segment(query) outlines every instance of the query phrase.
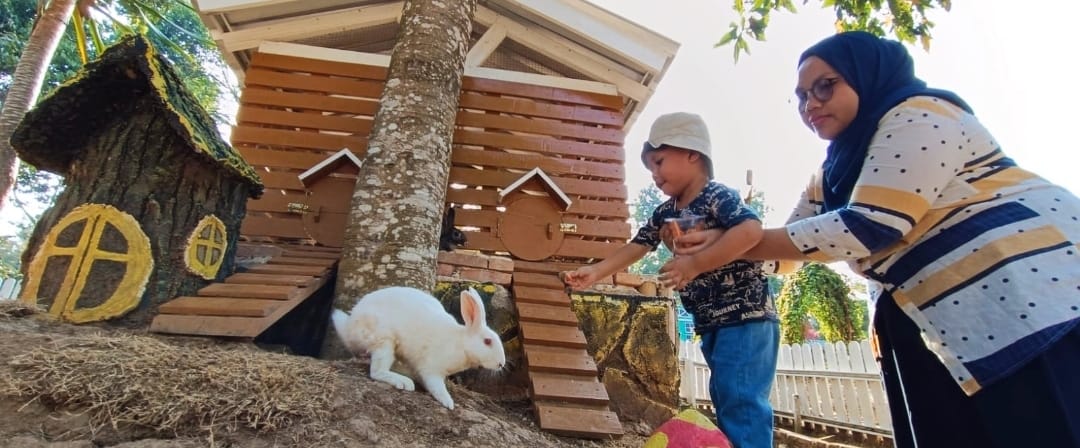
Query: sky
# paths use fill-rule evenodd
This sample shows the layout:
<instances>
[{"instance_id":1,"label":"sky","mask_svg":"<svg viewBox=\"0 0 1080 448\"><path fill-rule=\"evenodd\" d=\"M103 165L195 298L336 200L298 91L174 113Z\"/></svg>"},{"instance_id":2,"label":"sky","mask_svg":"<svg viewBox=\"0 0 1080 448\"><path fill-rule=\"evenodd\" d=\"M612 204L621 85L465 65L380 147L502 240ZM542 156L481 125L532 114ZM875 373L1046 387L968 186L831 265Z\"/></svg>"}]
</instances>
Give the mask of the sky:
<instances>
[{"instance_id":1,"label":"sky","mask_svg":"<svg viewBox=\"0 0 1080 448\"><path fill-rule=\"evenodd\" d=\"M634 157L653 120L661 114L677 111L695 112L706 118L713 144L713 160L717 181L745 190L746 169L752 169L755 190L764 192L766 204L773 210L765 216L765 225L782 225L813 172L823 160L827 143L814 136L799 120L793 99L798 55L810 45L835 32L833 10L820 8L820 1L796 2L799 13L773 13L764 42L751 42L751 53L734 63L730 46L713 48L735 17L731 0L666 0L660 9L656 0L589 0L595 4L681 43L681 47L648 103L626 136L628 184L632 196L652 182L647 171ZM1040 1L1038 10L1016 8L1016 1L992 0L954 2L951 12L936 10L929 18L936 24L929 53L918 47L908 47L915 61L916 74L932 87L951 89L966 100L1004 149L1022 167L1080 194L1080 178L1077 174L1080 150L1071 117L1080 100L1078 76L1065 66L1074 61L1063 54L1075 52L1068 43L1073 41L1080 3L1073 0Z\"/></svg>"}]
</instances>

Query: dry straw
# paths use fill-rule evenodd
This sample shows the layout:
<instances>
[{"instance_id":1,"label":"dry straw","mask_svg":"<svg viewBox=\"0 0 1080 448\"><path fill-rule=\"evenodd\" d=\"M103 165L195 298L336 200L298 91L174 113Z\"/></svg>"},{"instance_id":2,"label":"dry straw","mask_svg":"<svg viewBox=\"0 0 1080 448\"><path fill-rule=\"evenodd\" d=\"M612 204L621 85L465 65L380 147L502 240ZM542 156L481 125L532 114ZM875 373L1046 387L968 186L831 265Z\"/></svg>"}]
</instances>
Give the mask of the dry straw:
<instances>
[{"instance_id":1,"label":"dry straw","mask_svg":"<svg viewBox=\"0 0 1080 448\"><path fill-rule=\"evenodd\" d=\"M114 336L95 335L63 338L15 357L8 362L8 375L0 375L0 393L40 402L51 407L88 412L93 426L120 428L131 425L171 434L210 433L246 428L262 432L278 430L299 423L322 423L329 417L337 380L333 367L310 359L246 349L200 348L174 346L149 337L128 335Z\"/></svg>"}]
</instances>

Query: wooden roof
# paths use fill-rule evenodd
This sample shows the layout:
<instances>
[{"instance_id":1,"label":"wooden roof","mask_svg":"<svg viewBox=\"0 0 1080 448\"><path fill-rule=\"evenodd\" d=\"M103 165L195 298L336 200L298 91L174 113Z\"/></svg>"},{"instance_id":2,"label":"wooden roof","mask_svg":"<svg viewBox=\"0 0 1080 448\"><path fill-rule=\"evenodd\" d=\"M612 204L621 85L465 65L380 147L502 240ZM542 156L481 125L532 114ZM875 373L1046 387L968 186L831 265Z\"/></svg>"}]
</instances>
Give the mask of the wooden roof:
<instances>
[{"instance_id":1,"label":"wooden roof","mask_svg":"<svg viewBox=\"0 0 1080 448\"><path fill-rule=\"evenodd\" d=\"M474 17L473 45L466 62L473 75L499 78L514 72L560 78L562 87L574 88L576 80L593 82L582 85L582 90L595 90L589 87L597 82L611 85L624 99L625 126L629 126L647 102L673 59L679 44L642 26L583 0L481 0ZM230 65L241 80L255 50L266 43L283 42L356 52L389 55L395 42L403 1L369 0L195 0L196 6Z\"/></svg>"}]
</instances>

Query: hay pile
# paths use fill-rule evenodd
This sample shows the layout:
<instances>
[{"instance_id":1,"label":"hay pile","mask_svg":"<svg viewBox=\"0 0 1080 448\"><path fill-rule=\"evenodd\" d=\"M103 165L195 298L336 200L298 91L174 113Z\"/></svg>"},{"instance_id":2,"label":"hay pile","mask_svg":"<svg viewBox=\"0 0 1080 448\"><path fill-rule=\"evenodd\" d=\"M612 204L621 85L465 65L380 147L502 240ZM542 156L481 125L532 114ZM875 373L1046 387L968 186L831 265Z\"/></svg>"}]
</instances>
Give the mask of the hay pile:
<instances>
[{"instance_id":1,"label":"hay pile","mask_svg":"<svg viewBox=\"0 0 1080 448\"><path fill-rule=\"evenodd\" d=\"M95 428L109 426L115 429L133 425L166 434L210 434L244 428L262 432L274 431L295 423L317 423L325 421L331 413L331 399L338 385L333 367L308 359L249 350L188 348L169 345L153 338L127 335L113 336L94 335L62 338L51 344L14 357L0 373L0 393L29 401L38 400L51 407L87 412Z\"/></svg>"}]
</instances>

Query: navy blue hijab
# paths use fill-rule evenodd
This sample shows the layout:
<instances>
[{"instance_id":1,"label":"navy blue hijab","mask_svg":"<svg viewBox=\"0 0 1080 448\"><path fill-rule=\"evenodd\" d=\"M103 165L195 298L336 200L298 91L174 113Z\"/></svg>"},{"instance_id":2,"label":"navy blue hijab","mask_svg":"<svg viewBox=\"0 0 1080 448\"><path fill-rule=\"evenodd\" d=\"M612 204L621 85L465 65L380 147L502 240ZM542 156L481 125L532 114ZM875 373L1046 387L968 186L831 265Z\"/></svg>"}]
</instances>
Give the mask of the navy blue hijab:
<instances>
[{"instance_id":1,"label":"navy blue hijab","mask_svg":"<svg viewBox=\"0 0 1080 448\"><path fill-rule=\"evenodd\" d=\"M847 128L830 143L823 166L824 176L823 183L825 211L830 211L842 208L847 205L867 155L870 143L877 130L877 124L886 112L912 96L930 96L944 99L971 113L970 107L960 97L949 91L927 88L926 83L915 77L913 60L905 47L898 42L880 38L866 32L854 31L842 33L826 38L803 52L799 59L799 64L813 55L826 61L859 96L857 115Z\"/></svg>"}]
</instances>

